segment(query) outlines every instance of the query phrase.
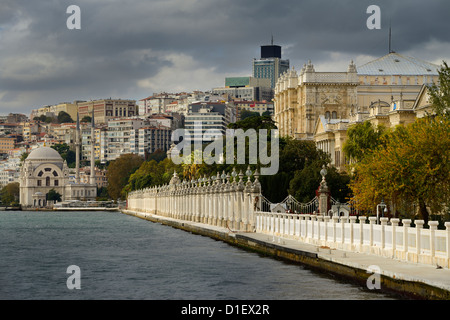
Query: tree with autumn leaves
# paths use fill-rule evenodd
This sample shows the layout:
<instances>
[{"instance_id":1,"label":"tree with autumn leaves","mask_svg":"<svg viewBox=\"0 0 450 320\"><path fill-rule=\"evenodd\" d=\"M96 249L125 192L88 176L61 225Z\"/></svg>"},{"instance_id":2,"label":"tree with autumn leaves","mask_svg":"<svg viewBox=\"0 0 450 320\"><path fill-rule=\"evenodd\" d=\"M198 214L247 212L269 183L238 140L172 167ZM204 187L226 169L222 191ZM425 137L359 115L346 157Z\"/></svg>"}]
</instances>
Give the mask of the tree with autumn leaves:
<instances>
[{"instance_id":1,"label":"tree with autumn leaves","mask_svg":"<svg viewBox=\"0 0 450 320\"><path fill-rule=\"evenodd\" d=\"M414 123L406 126L399 126L385 134L382 138L382 143L354 165L354 176L350 184L353 194L352 201L358 209L375 211L377 204L383 201L391 204L391 214L396 216L410 212L411 206L416 206L422 219L428 221L430 212L437 213L449 208L450 202L450 119L445 117L427 117L421 119L417 119Z\"/></svg>"},{"instance_id":2,"label":"tree with autumn leaves","mask_svg":"<svg viewBox=\"0 0 450 320\"><path fill-rule=\"evenodd\" d=\"M349 139L344 147L344 151L349 158L355 160L351 166L353 177L349 185L354 195L351 200L357 209L375 211L377 205L383 200L390 205L391 214L395 216L407 216L412 212L413 216L417 211L420 217L427 222L431 213L448 213L450 206L450 88L450 70L445 61L439 72L439 84L433 84L428 87L431 103L435 114L419 119L412 124L405 126L398 126L393 129L375 128L368 123L360 124L349 130Z\"/></svg>"}]
</instances>

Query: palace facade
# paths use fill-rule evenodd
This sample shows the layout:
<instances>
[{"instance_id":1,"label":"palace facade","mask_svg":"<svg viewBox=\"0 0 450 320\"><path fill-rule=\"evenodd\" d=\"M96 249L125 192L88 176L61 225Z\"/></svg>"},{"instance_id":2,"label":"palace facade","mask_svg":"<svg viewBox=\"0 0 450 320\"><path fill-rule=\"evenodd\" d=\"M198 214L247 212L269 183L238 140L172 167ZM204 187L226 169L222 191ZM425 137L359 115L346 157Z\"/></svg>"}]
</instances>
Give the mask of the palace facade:
<instances>
[{"instance_id":1,"label":"palace facade","mask_svg":"<svg viewBox=\"0 0 450 320\"><path fill-rule=\"evenodd\" d=\"M424 110L429 109L426 86L438 80L438 66L430 63L392 52L387 55L358 67L351 61L346 72L316 72L311 61L304 65L299 73L292 69L284 73L277 82L274 95L274 119L277 124L281 136L290 136L297 139L315 141L317 146L330 154L333 165L342 171L347 161L342 152L344 144L347 138L346 133L348 126L359 122L370 121L376 125L381 124L388 127L407 124L413 122L417 116L423 116Z\"/></svg>"}]
</instances>

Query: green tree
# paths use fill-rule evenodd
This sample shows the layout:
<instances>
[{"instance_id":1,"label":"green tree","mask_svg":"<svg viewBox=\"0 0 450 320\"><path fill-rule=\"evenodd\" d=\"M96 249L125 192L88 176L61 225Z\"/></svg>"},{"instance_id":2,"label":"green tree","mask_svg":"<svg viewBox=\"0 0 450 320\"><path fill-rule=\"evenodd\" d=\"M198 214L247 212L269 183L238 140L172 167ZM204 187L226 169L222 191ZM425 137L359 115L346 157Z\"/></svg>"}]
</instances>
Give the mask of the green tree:
<instances>
[{"instance_id":1,"label":"green tree","mask_svg":"<svg viewBox=\"0 0 450 320\"><path fill-rule=\"evenodd\" d=\"M167 157L167 153L160 149L157 149L157 150L150 154L146 155L146 161L149 161L154 160L157 162L159 162L163 160Z\"/></svg>"},{"instance_id":2,"label":"green tree","mask_svg":"<svg viewBox=\"0 0 450 320\"><path fill-rule=\"evenodd\" d=\"M140 167L144 160L139 155L133 154L123 154L118 158L110 162L107 169L108 191L109 196L114 200L120 199L124 199L126 195L122 192L124 188L128 183L129 177Z\"/></svg>"},{"instance_id":3,"label":"green tree","mask_svg":"<svg viewBox=\"0 0 450 320\"><path fill-rule=\"evenodd\" d=\"M253 129L257 130L262 129L266 129L268 130L273 129L277 129L277 128L274 121L273 120L270 116L265 116L253 115L255 116L248 117L235 123L230 123L227 128L234 129L242 129L244 130Z\"/></svg>"},{"instance_id":4,"label":"green tree","mask_svg":"<svg viewBox=\"0 0 450 320\"><path fill-rule=\"evenodd\" d=\"M18 205L19 196L20 190L20 185L18 182L14 182L8 184L1 189L0 194L3 205L10 206L14 206Z\"/></svg>"},{"instance_id":5,"label":"green tree","mask_svg":"<svg viewBox=\"0 0 450 320\"><path fill-rule=\"evenodd\" d=\"M434 111L438 116L450 116L450 68L444 60L442 67L438 70L439 78L438 83L434 83L428 86L428 90L430 97L430 101Z\"/></svg>"},{"instance_id":6,"label":"green tree","mask_svg":"<svg viewBox=\"0 0 450 320\"><path fill-rule=\"evenodd\" d=\"M55 189L51 189L47 194L47 200L54 201L58 201L60 202L62 198L61 194L58 193Z\"/></svg>"},{"instance_id":7,"label":"green tree","mask_svg":"<svg viewBox=\"0 0 450 320\"><path fill-rule=\"evenodd\" d=\"M86 115L86 116L83 117L80 122L86 122L90 123L92 120L92 118L91 117Z\"/></svg>"},{"instance_id":8,"label":"green tree","mask_svg":"<svg viewBox=\"0 0 450 320\"><path fill-rule=\"evenodd\" d=\"M259 113L257 112L255 112L247 110L242 110L240 116L241 121L246 119L247 118L255 116L259 116Z\"/></svg>"},{"instance_id":9,"label":"green tree","mask_svg":"<svg viewBox=\"0 0 450 320\"><path fill-rule=\"evenodd\" d=\"M61 144L56 144L52 146L51 147L56 150L67 163L68 166L73 168L74 166L75 168L76 158L76 154L72 149L71 151L70 146L65 143L59 143Z\"/></svg>"},{"instance_id":10,"label":"green tree","mask_svg":"<svg viewBox=\"0 0 450 320\"><path fill-rule=\"evenodd\" d=\"M57 118L58 123L70 123L74 122L70 115L66 112L64 111L60 111L57 117Z\"/></svg>"},{"instance_id":11,"label":"green tree","mask_svg":"<svg viewBox=\"0 0 450 320\"><path fill-rule=\"evenodd\" d=\"M357 162L362 160L367 154L369 154L378 147L382 140L383 135L386 133L386 128L382 126L374 127L371 122L367 121L362 123L358 123L349 127L347 131L347 136L348 138L343 147L343 150L346 157L351 161Z\"/></svg>"}]
</instances>

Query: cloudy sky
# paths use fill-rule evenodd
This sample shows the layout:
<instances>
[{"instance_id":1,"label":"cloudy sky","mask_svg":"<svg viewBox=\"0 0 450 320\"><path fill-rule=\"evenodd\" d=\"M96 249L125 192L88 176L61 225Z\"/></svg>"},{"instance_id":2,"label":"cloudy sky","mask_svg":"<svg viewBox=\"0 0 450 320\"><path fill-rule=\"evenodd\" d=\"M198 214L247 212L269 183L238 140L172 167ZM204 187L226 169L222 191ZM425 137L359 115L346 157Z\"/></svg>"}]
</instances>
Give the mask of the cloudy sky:
<instances>
[{"instance_id":1,"label":"cloudy sky","mask_svg":"<svg viewBox=\"0 0 450 320\"><path fill-rule=\"evenodd\" d=\"M450 0L397 0L393 1L339 0L114 0L0 0L0 113L21 112L29 115L31 109L66 101L99 99L104 98L141 99L158 92L204 91L224 85L225 76L246 76L251 74L252 58L259 58L261 45L269 44L273 34L275 44L281 45L283 57L298 70L310 59L318 71L345 71L351 59L358 66L388 53L388 38L389 22L392 26L392 49L400 53L438 64L444 60L450 62ZM381 8L381 30L369 30L365 24L370 15L366 13L367 6L375 4ZM81 8L81 30L69 30L65 24L70 15L65 11L72 4Z\"/></svg>"}]
</instances>

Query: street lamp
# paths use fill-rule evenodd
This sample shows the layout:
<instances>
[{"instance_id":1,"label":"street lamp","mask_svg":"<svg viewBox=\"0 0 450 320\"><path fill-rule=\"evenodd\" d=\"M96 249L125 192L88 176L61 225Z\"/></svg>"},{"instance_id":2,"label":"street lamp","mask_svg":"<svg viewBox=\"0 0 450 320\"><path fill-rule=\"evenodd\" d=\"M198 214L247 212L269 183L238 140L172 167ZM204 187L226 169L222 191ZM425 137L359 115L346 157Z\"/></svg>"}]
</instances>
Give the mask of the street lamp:
<instances>
[{"instance_id":1,"label":"street lamp","mask_svg":"<svg viewBox=\"0 0 450 320\"><path fill-rule=\"evenodd\" d=\"M337 215L339 218L340 214L340 208L341 204L340 204L339 200L337 200L335 206L336 204L337 210Z\"/></svg>"},{"instance_id":2,"label":"street lamp","mask_svg":"<svg viewBox=\"0 0 450 320\"><path fill-rule=\"evenodd\" d=\"M381 210L381 213L384 218L384 212L387 212L386 204L384 203L384 199L382 199L380 204L377 205L377 224L379 224L380 223L379 218L379 212L378 208L382 209Z\"/></svg>"}]
</instances>

